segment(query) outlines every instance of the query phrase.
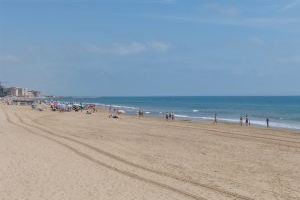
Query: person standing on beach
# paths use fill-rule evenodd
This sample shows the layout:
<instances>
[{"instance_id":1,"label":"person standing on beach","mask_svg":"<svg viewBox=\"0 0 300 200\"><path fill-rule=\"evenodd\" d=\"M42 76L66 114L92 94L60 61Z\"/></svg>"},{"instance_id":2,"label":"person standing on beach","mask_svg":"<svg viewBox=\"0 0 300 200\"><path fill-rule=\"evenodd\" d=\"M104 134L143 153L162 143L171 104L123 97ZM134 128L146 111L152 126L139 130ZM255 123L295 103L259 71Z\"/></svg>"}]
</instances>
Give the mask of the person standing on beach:
<instances>
[{"instance_id":1,"label":"person standing on beach","mask_svg":"<svg viewBox=\"0 0 300 200\"><path fill-rule=\"evenodd\" d=\"M245 123L247 127L249 123L248 115L246 115L246 120Z\"/></svg>"},{"instance_id":2,"label":"person standing on beach","mask_svg":"<svg viewBox=\"0 0 300 200\"><path fill-rule=\"evenodd\" d=\"M169 116L169 115L170 114L166 113L165 117L168 122Z\"/></svg>"},{"instance_id":3,"label":"person standing on beach","mask_svg":"<svg viewBox=\"0 0 300 200\"><path fill-rule=\"evenodd\" d=\"M243 118L244 117L240 116L240 125L243 126Z\"/></svg>"},{"instance_id":4,"label":"person standing on beach","mask_svg":"<svg viewBox=\"0 0 300 200\"><path fill-rule=\"evenodd\" d=\"M266 118L267 127L269 128L270 127L269 124L269 118Z\"/></svg>"},{"instance_id":5,"label":"person standing on beach","mask_svg":"<svg viewBox=\"0 0 300 200\"><path fill-rule=\"evenodd\" d=\"M217 113L215 113L214 118L214 124L217 124Z\"/></svg>"}]
</instances>

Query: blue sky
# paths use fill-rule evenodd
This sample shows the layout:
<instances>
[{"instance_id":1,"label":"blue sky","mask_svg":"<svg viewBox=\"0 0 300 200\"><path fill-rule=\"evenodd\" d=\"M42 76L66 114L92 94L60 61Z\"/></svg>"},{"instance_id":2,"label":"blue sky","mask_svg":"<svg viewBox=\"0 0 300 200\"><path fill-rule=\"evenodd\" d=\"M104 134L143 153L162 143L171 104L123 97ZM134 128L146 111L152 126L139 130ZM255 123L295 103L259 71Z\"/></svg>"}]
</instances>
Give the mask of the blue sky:
<instances>
[{"instance_id":1,"label":"blue sky","mask_svg":"<svg viewBox=\"0 0 300 200\"><path fill-rule=\"evenodd\" d=\"M86 96L201 95L300 95L300 0L184 0L0 0L0 79L10 85L24 86L42 91L47 94Z\"/></svg>"}]
</instances>

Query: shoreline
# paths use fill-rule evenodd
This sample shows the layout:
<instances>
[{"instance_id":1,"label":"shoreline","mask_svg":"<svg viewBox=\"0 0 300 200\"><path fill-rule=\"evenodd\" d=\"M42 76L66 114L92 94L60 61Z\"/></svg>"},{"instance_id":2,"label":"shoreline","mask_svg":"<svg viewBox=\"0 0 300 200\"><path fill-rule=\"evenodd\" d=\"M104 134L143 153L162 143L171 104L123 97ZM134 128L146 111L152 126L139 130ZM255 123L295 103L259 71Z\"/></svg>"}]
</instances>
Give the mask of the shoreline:
<instances>
[{"instance_id":1,"label":"shoreline","mask_svg":"<svg viewBox=\"0 0 300 200\"><path fill-rule=\"evenodd\" d=\"M20 106L0 104L0 159L7 160L0 167L1 198L6 199L79 199L121 199L170 200L177 199L188 200L192 199L229 200L237 199L244 200L296 199L300 197L297 188L300 183L300 135L296 133L271 129L252 127L241 127L237 125L227 124L198 123L182 121L169 121L148 117L140 118L136 116L123 115L117 120L108 117L109 113L103 109L91 114L83 112L53 112L49 110L42 111L34 110L27 106Z\"/></svg>"},{"instance_id":2,"label":"shoreline","mask_svg":"<svg viewBox=\"0 0 300 200\"><path fill-rule=\"evenodd\" d=\"M251 127L263 128L270 129L285 131L291 131L296 133L300 133L300 128L296 127L291 127L294 125L287 124L280 122L271 122L269 128L266 127L266 124L264 125L261 124L267 123L263 121L251 120ZM114 108L119 109L126 109L124 110L129 111L131 112L126 112L125 115L132 116L136 116L138 111L138 107L135 107L123 105L115 105L100 103L93 103L83 102L83 105L86 105L93 104L98 108L102 110L107 110L105 111L110 112L106 109L108 109L110 105ZM213 123L214 120L213 117L196 117L188 116L177 114L175 114L176 120L179 121L198 123ZM20 98L7 97L0 99L3 101L8 101L17 100L22 101L26 100L27 101L31 101L35 102L47 100L48 101L53 101L53 98L40 97L38 98L26 98L24 97ZM228 118L218 118L218 123L227 124L238 125L240 124L238 119ZM145 113L144 117L156 118L157 119L165 120L165 117L163 111L158 114L153 114L153 111L149 111L149 113ZM244 122L243 127L248 127ZM66 97L60 97L62 98L57 98L59 99L63 99ZM65 102L63 101L57 101L60 102ZM196 111L199 112L199 110Z\"/></svg>"},{"instance_id":3,"label":"shoreline","mask_svg":"<svg viewBox=\"0 0 300 200\"><path fill-rule=\"evenodd\" d=\"M142 99L146 97L106 97L92 98L90 97L86 99L85 97L58 97L56 98L45 98L44 100L63 102L67 103L72 102L81 102L84 104L93 104L101 108L106 108L111 105L117 109L122 109L126 111L126 114L133 115L137 113L139 109L144 107L147 108L146 116L161 118L165 118L164 115L167 111L162 107L158 108L154 107L152 108L146 105L141 106L137 105L125 105L120 102L115 102L105 101L105 99L117 98L117 99L128 98L135 98ZM209 122L214 120L213 117L214 113L206 114L201 109L196 107L194 108L190 108L185 110L181 112L175 111L172 109L169 110L175 113L175 117L179 120L187 121L204 122L208 121ZM274 115L274 117L270 114L263 117L269 116L270 120L270 126L275 129L286 130L290 130L296 132L300 132L300 123L296 120L291 120L295 118L290 118L287 116ZM252 126L261 127L265 127L266 123L265 118L255 116L256 112L252 113L241 111L242 116L249 114ZM231 116L227 114L218 114L218 121L222 123L226 123L239 124L240 115L237 116L236 113ZM224 96L218 96L214 98L274 98L272 97L280 98L291 97L289 96L237 96L232 96L228 97ZM188 98L190 97L183 96L178 97L165 97L168 98ZM103 99L104 99L101 103L97 102L97 99ZM163 98L158 96L153 97L148 97L151 98ZM210 96L203 96L203 98L210 98ZM197 96L192 96L192 98L200 98ZM295 98L300 97L300 96L291 96ZM257 112L260 112L259 109Z\"/></svg>"},{"instance_id":4,"label":"shoreline","mask_svg":"<svg viewBox=\"0 0 300 200\"><path fill-rule=\"evenodd\" d=\"M176 117L176 118L174 121L186 123L203 124L209 124L217 126L218 124L222 125L231 125L243 128L257 128L265 130L272 130L281 131L292 132L300 134L300 129L291 128L275 127L271 126L268 128L265 126L257 124L251 123L251 125L246 126L244 123L243 126L240 126L240 124L237 119L237 122L233 122L224 120L218 120L218 123L216 124L214 124L213 118L209 120L210 119L201 119L197 120L180 118L181 117ZM167 121L164 117L165 116L162 116L147 114L142 117L140 117L136 114L130 113L124 113L126 114L121 114L129 117L138 118L146 118L153 119L161 121L170 122L171 124L172 120ZM109 116L110 112L107 109L107 105L105 106L97 106L97 108L103 112L106 112Z\"/></svg>"},{"instance_id":5,"label":"shoreline","mask_svg":"<svg viewBox=\"0 0 300 200\"><path fill-rule=\"evenodd\" d=\"M263 128L286 131L291 131L296 133L300 133L300 128L297 127L297 125L291 125L287 123L277 122L270 122L270 128L266 128L266 122L263 121L251 120L251 127ZM125 105L116 105L100 103L93 103L83 102L84 105L93 104L98 108L101 109L105 110L108 112L107 110L110 105L114 108L119 109L125 109L126 111L126 115L131 116L137 116L136 112L138 112L138 107L127 106ZM175 116L177 121L183 121L197 123L213 123L213 117L188 116L179 114L176 113ZM14 101L12 100L35 102L47 100L49 101L53 101L54 99L52 98L41 97L37 98L27 98L23 97L19 98L9 97L5 97L0 100L5 101ZM219 118L218 119L218 123L237 125L239 125L240 124L238 119L221 117ZM155 113L154 115L153 111L149 111L149 113L145 113L144 117L156 118L158 119L165 120L165 117L163 112ZM61 100L57 102L63 102L65 101L61 101L66 97L61 97L54 100L56 101L59 99ZM243 127L247 127L244 122ZM75 100L77 99L73 97L70 99L74 98ZM138 98L142 98L144 97L140 97ZM196 111L199 112L199 110ZM121 98L123 97L118 97Z\"/></svg>"},{"instance_id":6,"label":"shoreline","mask_svg":"<svg viewBox=\"0 0 300 200\"><path fill-rule=\"evenodd\" d=\"M126 105L123 101L119 99L128 98L126 97L118 97L117 100L113 98L109 97L104 97L99 104L101 98L97 99L88 99L74 98L58 99L61 101L71 102L76 101L82 102L88 104L93 104L97 106L106 108L110 106L110 105L117 109L123 109L131 115L135 115L139 109L144 109L147 116L152 116L160 118L165 118L164 116L166 112L171 112L175 113L175 117L180 120L203 121L214 121L214 112L218 113L218 121L225 123L234 123L239 124L239 120L241 115L245 118L245 114L249 116L251 120L251 125L254 125L258 127L266 127L266 118L270 118L270 123L271 127L275 128L292 130L296 131L300 131L300 123L296 120L289 119L289 115L285 116L281 116L277 113L272 118L272 114L264 114L258 117L256 112L250 113L246 111L241 111L242 114L232 113L232 115L225 114L221 114L216 111L209 111L212 113L205 113L205 105L202 109L198 107L199 105L194 107L184 108L184 110L177 110L173 108L168 109L163 106L151 106L151 102L145 98L145 103L142 105L130 103ZM128 97L129 98L137 98L139 101L145 97ZM184 99L189 97L171 97L174 98L180 98ZM210 109L218 109L217 104L216 107L210 107ZM163 97L148 97L151 98L159 99ZM260 108L258 108L257 112L260 113ZM132 100L124 99L124 101L130 101ZM202 97L205 98L211 98L209 97ZM240 98L238 97L231 97L234 98ZM261 96L256 98L262 98ZM265 98L271 98L270 96ZM219 98L224 98L222 97L216 97Z\"/></svg>"}]
</instances>

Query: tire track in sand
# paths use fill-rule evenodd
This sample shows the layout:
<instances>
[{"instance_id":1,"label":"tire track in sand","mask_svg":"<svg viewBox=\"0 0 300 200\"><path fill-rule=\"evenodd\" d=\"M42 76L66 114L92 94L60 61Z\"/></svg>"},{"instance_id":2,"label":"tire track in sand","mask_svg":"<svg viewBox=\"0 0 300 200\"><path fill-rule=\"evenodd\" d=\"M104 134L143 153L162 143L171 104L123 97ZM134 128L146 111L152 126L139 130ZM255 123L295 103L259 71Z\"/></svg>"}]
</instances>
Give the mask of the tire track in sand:
<instances>
[{"instance_id":1,"label":"tire track in sand","mask_svg":"<svg viewBox=\"0 0 300 200\"><path fill-rule=\"evenodd\" d=\"M188 128L204 131L208 131L207 132L203 132L203 134L212 135L228 138L231 138L241 140L252 139L250 140L258 141L262 143L271 144L282 146L284 146L290 148L300 149L300 145L300 141L294 141L288 140L278 139L278 137L281 138L284 136L278 136L270 135L271 137L258 136L257 134L253 135L245 134L243 134L239 132L233 132L223 131L215 129L204 128L191 126L185 125L179 125L169 124L168 127ZM39 123L37 119L35 120L30 120L33 122L41 126L45 126L43 124ZM287 137L285 138L292 139L298 139L300 140L300 136L299 138L293 137ZM297 144L296 145L286 144L287 143ZM286 142L285 144L282 142ZM299 146L295 146L298 144Z\"/></svg>"},{"instance_id":2,"label":"tire track in sand","mask_svg":"<svg viewBox=\"0 0 300 200\"><path fill-rule=\"evenodd\" d=\"M109 170L116 172L120 174L152 185L157 186L166 190L174 192L192 199L199 200L208 200L208 199L180 190L176 188L163 183L160 183L150 179L148 179L128 171L122 170L116 167L111 166L94 158L87 154L77 150L77 149L71 146L51 137L41 134L38 133L34 131L26 126L19 124L11 120L8 114L4 111L8 122L13 125L21 128L25 130L29 133L46 139L55 143L71 151L77 155L94 163Z\"/></svg>"},{"instance_id":3,"label":"tire track in sand","mask_svg":"<svg viewBox=\"0 0 300 200\"><path fill-rule=\"evenodd\" d=\"M232 132L224 131L213 129L203 128L190 126L174 125L169 125L171 126L181 128L188 128L200 130L209 132L211 133L203 133L210 135L215 135L217 136L230 138L244 140L247 138L250 139L264 143L271 144L279 145L293 148L300 149L300 141L294 141L279 139L268 137L254 135L242 134L236 132ZM298 144L299 146L291 145L285 143L287 143ZM286 144L282 143L279 142L286 142L284 143ZM290 138L293 139L297 139L295 138ZM275 142L277 141L278 143Z\"/></svg>"},{"instance_id":4,"label":"tire track in sand","mask_svg":"<svg viewBox=\"0 0 300 200\"><path fill-rule=\"evenodd\" d=\"M239 131L232 132L215 129L199 127L200 126L190 126L186 124L174 124L170 123L165 126L169 127L186 128L188 128L211 132L206 134L210 134L224 137L235 138L230 135L243 136L247 138L271 140L272 141L287 142L291 143L300 144L300 137L283 136L279 135L267 135L270 137L260 136L258 132L253 135L245 134ZM266 129L260 128L263 130L272 130L277 131L279 130L273 129ZM155 125L160 125L157 123L155 123ZM226 136L223 134L228 134L228 136ZM283 140L285 139L292 139L290 140ZM219 134L217 133L222 133L223 135ZM293 140L299 140L297 141L291 141ZM279 139L279 138L283 138L284 139Z\"/></svg>"},{"instance_id":5,"label":"tire track in sand","mask_svg":"<svg viewBox=\"0 0 300 200\"><path fill-rule=\"evenodd\" d=\"M49 134L53 136L61 138L81 145L92 150L105 156L118 161L122 163L124 163L130 166L150 172L158 175L170 178L199 187L201 187L215 192L220 193L228 197L232 197L236 199L249 200L253 200L255 199L245 196L225 190L221 189L217 187L204 184L195 181L184 179L178 176L172 174L154 170L137 164L115 155L85 143L67 136L59 135L47 129L41 127L39 127L44 125L34 122L41 126L37 126L33 124L29 124L25 122L24 121L17 113L14 113L15 115L22 124L33 127Z\"/></svg>"}]
</instances>

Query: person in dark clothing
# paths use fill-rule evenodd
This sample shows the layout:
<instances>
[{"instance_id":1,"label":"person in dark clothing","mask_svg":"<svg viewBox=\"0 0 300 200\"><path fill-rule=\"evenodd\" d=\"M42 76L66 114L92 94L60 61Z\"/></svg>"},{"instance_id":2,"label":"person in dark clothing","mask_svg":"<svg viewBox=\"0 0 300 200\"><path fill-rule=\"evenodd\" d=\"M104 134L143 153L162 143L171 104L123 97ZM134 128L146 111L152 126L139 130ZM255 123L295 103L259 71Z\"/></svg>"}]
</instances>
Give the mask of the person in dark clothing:
<instances>
[{"instance_id":1,"label":"person in dark clothing","mask_svg":"<svg viewBox=\"0 0 300 200\"><path fill-rule=\"evenodd\" d=\"M246 114L246 120L245 123L247 127L249 124L248 114L247 116Z\"/></svg>"},{"instance_id":2,"label":"person in dark clothing","mask_svg":"<svg viewBox=\"0 0 300 200\"><path fill-rule=\"evenodd\" d=\"M175 120L175 114L173 112L171 115L171 119L174 120Z\"/></svg>"},{"instance_id":3,"label":"person in dark clothing","mask_svg":"<svg viewBox=\"0 0 300 200\"><path fill-rule=\"evenodd\" d=\"M243 126L243 118L244 117L240 116L240 125Z\"/></svg>"},{"instance_id":4,"label":"person in dark clothing","mask_svg":"<svg viewBox=\"0 0 300 200\"><path fill-rule=\"evenodd\" d=\"M270 127L269 124L269 118L266 118L267 127L269 128Z\"/></svg>"},{"instance_id":5,"label":"person in dark clothing","mask_svg":"<svg viewBox=\"0 0 300 200\"><path fill-rule=\"evenodd\" d=\"M214 124L217 124L217 113L215 113L214 118Z\"/></svg>"}]
</instances>

